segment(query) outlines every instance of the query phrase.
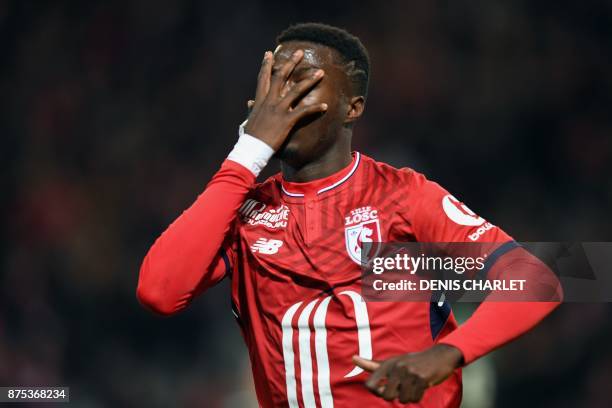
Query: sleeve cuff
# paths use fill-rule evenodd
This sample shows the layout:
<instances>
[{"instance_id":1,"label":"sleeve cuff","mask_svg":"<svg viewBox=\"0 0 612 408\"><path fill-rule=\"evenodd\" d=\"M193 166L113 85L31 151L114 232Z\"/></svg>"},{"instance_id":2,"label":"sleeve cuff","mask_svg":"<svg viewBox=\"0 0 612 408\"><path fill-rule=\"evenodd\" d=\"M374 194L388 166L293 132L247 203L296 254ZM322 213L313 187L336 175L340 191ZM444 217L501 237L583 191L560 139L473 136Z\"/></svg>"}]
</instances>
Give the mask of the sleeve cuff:
<instances>
[{"instance_id":1,"label":"sleeve cuff","mask_svg":"<svg viewBox=\"0 0 612 408\"><path fill-rule=\"evenodd\" d=\"M227 159L238 163L250 170L257 177L261 171L267 164L274 153L273 149L263 141L245 133L239 131L240 136L233 149L228 156Z\"/></svg>"},{"instance_id":2,"label":"sleeve cuff","mask_svg":"<svg viewBox=\"0 0 612 408\"><path fill-rule=\"evenodd\" d=\"M455 332L452 332L445 337L437 342L437 344L443 344L451 346L457 349L462 353L463 357L463 364L464 366L474 361L477 357L477 356L469 352L469 348L461 340L456 338L453 334Z\"/></svg>"}]
</instances>

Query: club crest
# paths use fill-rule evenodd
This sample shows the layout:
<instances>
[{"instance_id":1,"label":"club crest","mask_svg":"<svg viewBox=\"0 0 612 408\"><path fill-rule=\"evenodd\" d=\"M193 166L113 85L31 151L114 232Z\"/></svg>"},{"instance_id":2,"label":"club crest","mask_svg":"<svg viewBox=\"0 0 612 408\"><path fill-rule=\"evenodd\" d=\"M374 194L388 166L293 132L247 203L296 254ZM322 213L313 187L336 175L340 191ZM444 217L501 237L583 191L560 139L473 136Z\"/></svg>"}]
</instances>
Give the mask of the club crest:
<instances>
[{"instance_id":1,"label":"club crest","mask_svg":"<svg viewBox=\"0 0 612 408\"><path fill-rule=\"evenodd\" d=\"M345 218L345 242L347 251L351 259L357 264L362 265L377 254L379 250L379 244L382 240L378 215L378 211L369 206L353 209Z\"/></svg>"}]
</instances>

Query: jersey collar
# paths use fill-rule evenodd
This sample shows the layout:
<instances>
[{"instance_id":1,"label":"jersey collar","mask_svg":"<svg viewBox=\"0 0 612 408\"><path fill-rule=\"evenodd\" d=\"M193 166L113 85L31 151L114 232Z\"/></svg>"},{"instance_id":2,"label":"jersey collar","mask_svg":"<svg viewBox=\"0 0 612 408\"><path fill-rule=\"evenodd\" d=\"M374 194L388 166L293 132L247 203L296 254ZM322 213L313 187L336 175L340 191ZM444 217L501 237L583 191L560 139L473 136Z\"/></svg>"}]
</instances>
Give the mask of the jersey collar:
<instances>
[{"instance_id":1,"label":"jersey collar","mask_svg":"<svg viewBox=\"0 0 612 408\"><path fill-rule=\"evenodd\" d=\"M303 197L306 195L318 195L334 189L340 186L349 180L354 174L358 168L361 160L361 154L358 152L354 152L352 161L349 165L335 173L327 177L303 183L290 182L283 179L281 179L281 187L283 194L284 194L290 197Z\"/></svg>"}]
</instances>

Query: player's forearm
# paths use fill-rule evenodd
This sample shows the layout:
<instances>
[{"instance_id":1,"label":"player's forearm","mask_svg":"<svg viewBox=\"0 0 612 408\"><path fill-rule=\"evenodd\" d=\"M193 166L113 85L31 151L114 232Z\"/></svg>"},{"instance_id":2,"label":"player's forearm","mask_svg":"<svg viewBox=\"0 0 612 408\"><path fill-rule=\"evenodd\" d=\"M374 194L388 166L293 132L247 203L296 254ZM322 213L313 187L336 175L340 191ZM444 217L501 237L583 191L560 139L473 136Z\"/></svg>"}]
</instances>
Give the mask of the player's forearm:
<instances>
[{"instance_id":1,"label":"player's forearm","mask_svg":"<svg viewBox=\"0 0 612 408\"><path fill-rule=\"evenodd\" d=\"M560 302L544 302L540 303L528 302L494 302L482 304L467 322L441 340L439 344L447 344L458 348L463 354L465 364L468 364L518 337L531 329L558 306Z\"/></svg>"},{"instance_id":2,"label":"player's forearm","mask_svg":"<svg viewBox=\"0 0 612 408\"><path fill-rule=\"evenodd\" d=\"M524 297L530 301L503 301L508 294L492 293L487 300L480 305L469 319L461 326L439 341L439 343L453 346L459 349L464 355L464 362L467 364L522 335L534 327L557 307L562 299L562 292L556 277L546 265L521 248L517 248L514 252L508 253L501 258L491 272L495 278L523 278L532 288Z\"/></svg>"},{"instance_id":3,"label":"player's forearm","mask_svg":"<svg viewBox=\"0 0 612 408\"><path fill-rule=\"evenodd\" d=\"M137 294L141 303L161 314L171 314L185 307L197 292L215 284L223 277L223 273L210 266L216 257L248 192L255 182L256 175L266 164L272 153L271 149L261 146L262 142L254 141L249 135L244 135L197 200L174 221L155 242L147 254L141 266Z\"/></svg>"},{"instance_id":4,"label":"player's forearm","mask_svg":"<svg viewBox=\"0 0 612 408\"><path fill-rule=\"evenodd\" d=\"M254 176L248 171L235 162L226 161L197 200L170 225L155 242L147 253L141 267L137 292L139 300L145 305L159 313L166 314L174 313L184 307L194 295L198 285L207 285L206 280L214 280L214 276L206 276L212 272L209 267L218 252L238 209L254 180Z\"/></svg>"}]
</instances>

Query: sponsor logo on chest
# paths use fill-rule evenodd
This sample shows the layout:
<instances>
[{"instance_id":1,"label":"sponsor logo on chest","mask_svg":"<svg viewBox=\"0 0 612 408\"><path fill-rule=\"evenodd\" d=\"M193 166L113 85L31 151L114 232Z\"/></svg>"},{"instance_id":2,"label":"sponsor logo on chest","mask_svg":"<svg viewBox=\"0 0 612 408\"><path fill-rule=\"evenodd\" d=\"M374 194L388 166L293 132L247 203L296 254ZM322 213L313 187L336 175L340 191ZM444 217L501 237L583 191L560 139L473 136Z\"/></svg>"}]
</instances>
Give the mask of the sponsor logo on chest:
<instances>
[{"instance_id":1,"label":"sponsor logo on chest","mask_svg":"<svg viewBox=\"0 0 612 408\"><path fill-rule=\"evenodd\" d=\"M479 227L475 232L468 234L468 238L473 241L476 241L485 233L495 227L494 225L477 215L463 203L458 200L452 195L448 194L442 199L442 207L448 218L460 226Z\"/></svg>"},{"instance_id":2,"label":"sponsor logo on chest","mask_svg":"<svg viewBox=\"0 0 612 408\"><path fill-rule=\"evenodd\" d=\"M243 221L244 222L250 225L262 225L268 228L273 229L286 228L289 215L289 208L283 204L275 208L270 208L265 204L253 199L247 199L239 209L239 213Z\"/></svg>"},{"instance_id":3,"label":"sponsor logo on chest","mask_svg":"<svg viewBox=\"0 0 612 408\"><path fill-rule=\"evenodd\" d=\"M375 249L373 243L382 241L378 211L370 206L365 206L351 210L350 214L345 216L345 239L346 249L351 259L358 264L361 265L374 255Z\"/></svg>"}]
</instances>

